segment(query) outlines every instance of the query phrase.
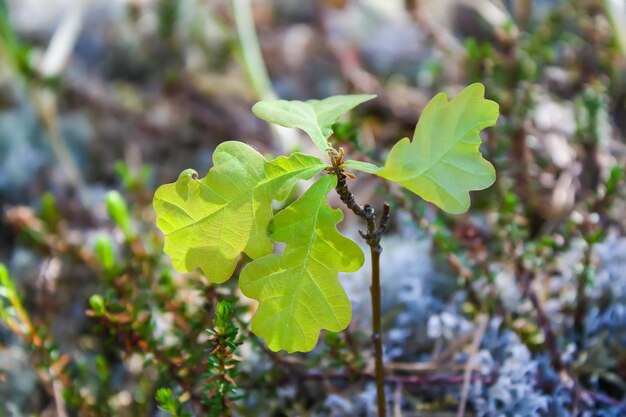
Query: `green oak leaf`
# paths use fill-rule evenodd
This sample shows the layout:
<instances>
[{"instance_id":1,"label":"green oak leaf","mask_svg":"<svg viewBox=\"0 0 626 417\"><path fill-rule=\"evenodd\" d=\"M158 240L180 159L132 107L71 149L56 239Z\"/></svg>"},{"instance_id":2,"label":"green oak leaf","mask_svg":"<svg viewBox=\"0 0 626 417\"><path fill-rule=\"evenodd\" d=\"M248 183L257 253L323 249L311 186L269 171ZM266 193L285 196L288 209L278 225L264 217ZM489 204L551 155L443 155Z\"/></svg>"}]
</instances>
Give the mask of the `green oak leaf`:
<instances>
[{"instance_id":1,"label":"green oak leaf","mask_svg":"<svg viewBox=\"0 0 626 417\"><path fill-rule=\"evenodd\" d=\"M337 184L336 176L324 175L296 201L276 215L270 225L270 235L273 240L287 243L283 255L272 254L256 259L245 267L240 276L239 284L243 294L259 301L259 307L252 321L252 329L254 333L264 338L273 351L284 349L290 352L312 350L317 342L321 328L337 332L346 328L351 318L351 305L338 279L338 272L352 272L358 270L364 262L363 252L355 242L343 236L336 230L336 226L343 218L342 210L328 207L326 196Z\"/></svg>"},{"instance_id":2,"label":"green oak leaf","mask_svg":"<svg viewBox=\"0 0 626 417\"><path fill-rule=\"evenodd\" d=\"M298 128L306 132L318 148L325 153L328 146L327 139L317 121L317 117L314 109L309 103L300 101L275 100L258 102L252 108L253 113L258 117L271 123L290 128Z\"/></svg>"},{"instance_id":3,"label":"green oak leaf","mask_svg":"<svg viewBox=\"0 0 626 417\"><path fill-rule=\"evenodd\" d=\"M176 183L163 185L157 189L153 201L158 227L165 235L165 252L171 257L173 265L179 272L188 272L199 267L211 282L222 283L233 274L239 255L244 252L253 259L271 253L273 245L267 234L267 227L273 215L271 201L285 199L296 181L310 178L324 169L326 165L318 158L298 153L268 161L252 147L240 142L230 141L219 145L213 153L214 166L204 178L198 179L196 171L190 170L182 171Z\"/></svg>"},{"instance_id":4,"label":"green oak leaf","mask_svg":"<svg viewBox=\"0 0 626 417\"><path fill-rule=\"evenodd\" d=\"M381 171L383 168L377 166L377 165L362 161L354 160L348 160L344 162L343 167L353 169L372 174L375 174Z\"/></svg>"},{"instance_id":5,"label":"green oak leaf","mask_svg":"<svg viewBox=\"0 0 626 417\"><path fill-rule=\"evenodd\" d=\"M299 101L295 100L267 100L256 103L252 108L253 113L258 117L271 123L290 128L298 128L306 132L319 150L325 154L329 146L327 140L333 132L331 127L340 117L360 104L375 97L375 95L339 95L320 100Z\"/></svg>"},{"instance_id":6,"label":"green oak leaf","mask_svg":"<svg viewBox=\"0 0 626 417\"><path fill-rule=\"evenodd\" d=\"M422 198L435 204L447 212L455 214L467 211L470 205L469 191L486 189L495 182L495 168L483 158L479 150L481 139L479 134L481 130L495 124L499 114L499 104L484 98L484 86L478 82L467 87L456 97L448 102L446 94L440 93L429 102L418 121L412 141L407 138L400 140L391 150L383 169L374 174L399 183Z\"/></svg>"},{"instance_id":7,"label":"green oak leaf","mask_svg":"<svg viewBox=\"0 0 626 417\"><path fill-rule=\"evenodd\" d=\"M368 95L363 94L359 95L339 95L333 96L320 100L308 100L307 102L314 108L317 118L318 124L322 129L326 137L329 137L332 133L331 126L339 120L339 118L359 105L376 97L376 95Z\"/></svg>"}]
</instances>

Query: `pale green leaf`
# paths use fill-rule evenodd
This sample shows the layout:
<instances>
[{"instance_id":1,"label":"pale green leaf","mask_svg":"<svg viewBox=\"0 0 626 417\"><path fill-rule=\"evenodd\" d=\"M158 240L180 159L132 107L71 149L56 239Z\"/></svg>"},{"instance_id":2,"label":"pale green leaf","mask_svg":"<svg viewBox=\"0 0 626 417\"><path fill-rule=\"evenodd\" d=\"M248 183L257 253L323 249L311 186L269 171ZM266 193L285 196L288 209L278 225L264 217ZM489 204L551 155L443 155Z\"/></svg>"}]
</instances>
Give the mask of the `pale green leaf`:
<instances>
[{"instance_id":1,"label":"pale green leaf","mask_svg":"<svg viewBox=\"0 0 626 417\"><path fill-rule=\"evenodd\" d=\"M270 234L273 240L287 243L283 255L271 254L255 260L246 266L241 273L239 284L242 291L246 296L258 300L259 307L252 321L252 331L265 339L273 351L284 349L290 352L312 350L316 343L321 329L338 332L346 328L351 318L351 305L338 279L338 272L352 272L358 270L364 262L363 252L357 244L337 232L336 226L343 218L342 210L328 207L325 195L336 186L337 178L327 175L322 177L295 202L277 214L270 225Z\"/></svg>"},{"instance_id":2,"label":"pale green leaf","mask_svg":"<svg viewBox=\"0 0 626 417\"><path fill-rule=\"evenodd\" d=\"M327 140L332 133L331 126L343 115L358 105L375 97L375 95L339 95L320 100L310 100L305 102L296 100L269 100L259 102L253 106L252 111L259 118L278 125L291 128L299 128L308 134L318 149L325 154L329 146Z\"/></svg>"},{"instance_id":3,"label":"pale green leaf","mask_svg":"<svg viewBox=\"0 0 626 417\"><path fill-rule=\"evenodd\" d=\"M327 138L332 134L331 126L339 120L339 118L357 106L376 97L376 95L339 95L333 96L320 100L308 100L307 102L314 108L317 118L318 124Z\"/></svg>"},{"instance_id":4,"label":"pale green leaf","mask_svg":"<svg viewBox=\"0 0 626 417\"><path fill-rule=\"evenodd\" d=\"M402 139L392 148L382 171L375 173L382 177L399 183L426 200L431 202L450 213L461 213L468 210L470 203L469 191L486 189L495 182L495 168L483 158L479 150L481 139L479 134L482 129L495 124L499 113L498 103L484 99L484 86L478 82L467 87L456 97L449 102L445 94L438 94L428 104L419 119L412 142L407 138Z\"/></svg>"},{"instance_id":5,"label":"pale green leaf","mask_svg":"<svg viewBox=\"0 0 626 417\"><path fill-rule=\"evenodd\" d=\"M343 167L360 171L373 174L380 172L383 168L379 167L376 165L367 162L354 160L348 160L344 162Z\"/></svg>"},{"instance_id":6,"label":"pale green leaf","mask_svg":"<svg viewBox=\"0 0 626 417\"><path fill-rule=\"evenodd\" d=\"M241 251L254 259L272 252L272 244L267 234L267 227L273 215L271 205L272 200L284 200L297 180L310 178L326 166L320 159L299 153L269 161L248 145L235 141L220 143L213 155L214 166L204 178L198 180L196 171L188 170L181 173L176 183L163 185L156 191L153 203L157 217L157 226L165 235L165 252L171 257L173 265L179 272L187 272L199 267L210 281L219 283L227 280L231 276Z\"/></svg>"},{"instance_id":7,"label":"pale green leaf","mask_svg":"<svg viewBox=\"0 0 626 417\"><path fill-rule=\"evenodd\" d=\"M299 128L306 132L312 140L318 149L325 153L328 148L327 136L325 136L317 121L317 117L314 109L309 103L300 101L274 100L257 102L252 108L253 113L258 117L271 123L290 128Z\"/></svg>"}]
</instances>

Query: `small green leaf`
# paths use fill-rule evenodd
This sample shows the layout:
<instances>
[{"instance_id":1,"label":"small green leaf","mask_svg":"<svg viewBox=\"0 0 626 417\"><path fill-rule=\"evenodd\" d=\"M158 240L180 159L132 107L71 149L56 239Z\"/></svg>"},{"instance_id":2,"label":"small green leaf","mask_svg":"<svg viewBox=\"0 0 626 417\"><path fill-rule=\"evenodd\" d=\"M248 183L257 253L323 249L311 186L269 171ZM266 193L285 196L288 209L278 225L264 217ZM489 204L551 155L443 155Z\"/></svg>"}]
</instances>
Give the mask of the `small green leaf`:
<instances>
[{"instance_id":1,"label":"small green leaf","mask_svg":"<svg viewBox=\"0 0 626 417\"><path fill-rule=\"evenodd\" d=\"M429 102L418 121L412 142L407 138L400 140L391 150L383 170L375 174L385 178L397 182L426 200L435 204L447 212L457 214L468 210L470 203L469 190L483 190L495 182L495 169L480 153L479 148L481 141L479 133L482 129L495 124L499 113L498 103L484 99L484 86L478 82L467 87L456 97L449 102L445 93L438 94Z\"/></svg>"},{"instance_id":2,"label":"small green leaf","mask_svg":"<svg viewBox=\"0 0 626 417\"><path fill-rule=\"evenodd\" d=\"M204 178L198 180L196 171L187 170L182 173L176 183L163 185L156 191L153 203L157 217L157 225L165 235L165 252L171 257L173 265L179 272L188 272L199 267L211 282L222 283L231 276L241 251L254 258L271 253L273 246L267 234L267 227L273 215L271 204L272 200L284 200L297 180L310 178L324 169L325 165L321 160L312 156L296 153L288 157L280 157L270 162L245 143L231 141L220 144L216 149L213 156L214 166Z\"/></svg>"},{"instance_id":3,"label":"small green leaf","mask_svg":"<svg viewBox=\"0 0 626 417\"><path fill-rule=\"evenodd\" d=\"M5 286L10 282L9 278L9 274L7 269L5 265L2 263L0 263L0 285Z\"/></svg>"},{"instance_id":4,"label":"small green leaf","mask_svg":"<svg viewBox=\"0 0 626 417\"><path fill-rule=\"evenodd\" d=\"M171 389L167 388L159 388L156 393L155 398L160 405L166 405L172 402L173 398Z\"/></svg>"},{"instance_id":5,"label":"small green leaf","mask_svg":"<svg viewBox=\"0 0 626 417\"><path fill-rule=\"evenodd\" d=\"M115 223L127 236L130 234L131 230L130 216L126 202L120 193L114 190L108 192L105 197L106 206L110 217Z\"/></svg>"},{"instance_id":6,"label":"small green leaf","mask_svg":"<svg viewBox=\"0 0 626 417\"><path fill-rule=\"evenodd\" d=\"M12 299L17 297L17 291L14 282L9 274L8 270L4 264L0 263L0 296L8 299Z\"/></svg>"},{"instance_id":7,"label":"small green leaf","mask_svg":"<svg viewBox=\"0 0 626 417\"><path fill-rule=\"evenodd\" d=\"M306 132L319 150L325 154L329 146L327 140L332 133L331 126L343 115L358 105L375 97L375 95L339 95L320 100L299 101L277 100L261 101L253 106L252 111L258 117L271 123L290 128L298 128Z\"/></svg>"},{"instance_id":8,"label":"small green leaf","mask_svg":"<svg viewBox=\"0 0 626 417\"><path fill-rule=\"evenodd\" d=\"M7 287L7 282L9 282L9 277L8 272L4 264L0 263L0 320L6 320L8 315L5 304L7 304L3 299L11 299L11 289Z\"/></svg>"},{"instance_id":9,"label":"small green leaf","mask_svg":"<svg viewBox=\"0 0 626 417\"><path fill-rule=\"evenodd\" d=\"M47 192L42 196L41 201L40 216L49 230L55 230L57 227L61 219L61 215L59 211L57 202L54 194L50 192Z\"/></svg>"},{"instance_id":10,"label":"small green leaf","mask_svg":"<svg viewBox=\"0 0 626 417\"><path fill-rule=\"evenodd\" d=\"M359 105L376 97L376 95L336 95L320 100L309 100L307 101L314 109L317 116L317 121L327 139L332 133L331 126L339 120L339 118Z\"/></svg>"},{"instance_id":11,"label":"small green leaf","mask_svg":"<svg viewBox=\"0 0 626 417\"><path fill-rule=\"evenodd\" d=\"M614 165L610 171L609 176L605 183L605 192L607 196L611 196L615 194L618 188L619 184L621 180L624 176L624 168L619 165Z\"/></svg>"},{"instance_id":12,"label":"small green leaf","mask_svg":"<svg viewBox=\"0 0 626 417\"><path fill-rule=\"evenodd\" d=\"M270 101L262 101L255 104L252 108L253 113L258 117L271 123L290 128L298 128L304 130L312 140L318 149L325 153L328 146L327 139L317 121L317 117L314 109L309 103L300 101L274 100Z\"/></svg>"},{"instance_id":13,"label":"small green leaf","mask_svg":"<svg viewBox=\"0 0 626 417\"><path fill-rule=\"evenodd\" d=\"M259 307L252 321L252 329L254 333L264 338L273 351L284 349L290 352L312 350L317 342L320 330L340 331L346 328L351 318L351 305L338 279L338 272L353 272L359 269L364 261L363 252L355 242L343 236L336 230L336 226L343 218L342 210L328 207L326 196L336 185L336 177L327 175L322 177L296 201L277 214L270 225L270 233L273 240L287 243L283 255L271 254L255 260L245 267L240 276L240 288L245 295L259 301Z\"/></svg>"},{"instance_id":14,"label":"small green leaf","mask_svg":"<svg viewBox=\"0 0 626 417\"><path fill-rule=\"evenodd\" d=\"M104 299L99 295L95 294L90 297L89 301L91 308L96 316L100 317L104 315L106 311Z\"/></svg>"},{"instance_id":15,"label":"small green leaf","mask_svg":"<svg viewBox=\"0 0 626 417\"><path fill-rule=\"evenodd\" d=\"M348 160L342 165L346 168L354 169L360 171L373 174L380 172L383 168L377 166L373 164L367 162L354 160Z\"/></svg>"},{"instance_id":16,"label":"small green leaf","mask_svg":"<svg viewBox=\"0 0 626 417\"><path fill-rule=\"evenodd\" d=\"M225 300L221 300L217 305L215 313L214 324L215 327L219 333L224 333L232 323L232 319L234 312L233 308L229 302Z\"/></svg>"},{"instance_id":17,"label":"small green leaf","mask_svg":"<svg viewBox=\"0 0 626 417\"><path fill-rule=\"evenodd\" d=\"M158 404L158 409L170 414L173 417L191 417L191 414L183 411L183 405L180 400L173 395L171 389L167 388L159 388L156 393L155 398Z\"/></svg>"},{"instance_id":18,"label":"small green leaf","mask_svg":"<svg viewBox=\"0 0 626 417\"><path fill-rule=\"evenodd\" d=\"M107 235L101 235L97 237L94 247L94 253L97 259L100 263L106 272L112 272L116 265L116 258L115 251L113 246L113 242Z\"/></svg>"}]
</instances>

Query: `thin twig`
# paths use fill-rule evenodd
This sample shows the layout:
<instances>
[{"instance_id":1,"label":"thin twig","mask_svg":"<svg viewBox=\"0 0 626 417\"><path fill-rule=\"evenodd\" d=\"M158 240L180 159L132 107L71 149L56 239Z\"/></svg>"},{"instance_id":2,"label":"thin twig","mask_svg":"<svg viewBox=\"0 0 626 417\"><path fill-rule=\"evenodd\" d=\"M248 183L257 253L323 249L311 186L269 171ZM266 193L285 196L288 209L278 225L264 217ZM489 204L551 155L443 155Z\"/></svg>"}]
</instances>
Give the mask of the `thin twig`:
<instances>
[{"instance_id":1,"label":"thin twig","mask_svg":"<svg viewBox=\"0 0 626 417\"><path fill-rule=\"evenodd\" d=\"M584 389L574 377L562 358L562 354L558 346L557 337L553 330L548 316L541 302L537 293L532 285L535 276L534 273L528 271L518 264L518 280L523 286L524 293L531 303L536 314L537 323L544 333L545 345L551 361L552 365L557 372L561 381L566 388L572 391L574 399L573 404L573 414L577 414L578 410L578 404L580 400L587 404L593 404L593 398L589 391Z\"/></svg>"},{"instance_id":2,"label":"thin twig","mask_svg":"<svg viewBox=\"0 0 626 417\"><path fill-rule=\"evenodd\" d=\"M375 371L377 391L378 411L379 417L384 417L386 414L386 404L384 390L385 390L384 377L383 352L381 316L381 301L380 278L380 245L370 245L370 249L372 266L372 280L370 288L371 296L373 321L372 322L372 339L375 351Z\"/></svg>"},{"instance_id":3,"label":"thin twig","mask_svg":"<svg viewBox=\"0 0 626 417\"><path fill-rule=\"evenodd\" d=\"M375 211L370 205L360 206L355 200L353 195L349 190L346 182L347 178L340 166L340 161L330 156L333 163L333 171L338 180L336 190L342 202L358 216L365 220L367 224L367 232L358 231L370 248L372 273L372 277L370 289L372 305L372 341L374 345L375 361L375 376L377 391L378 417L386 417L385 382L385 377L383 361L383 347L381 301L380 270L380 255L382 251L380 240L383 233L387 229L390 217L390 206L386 203L384 204L383 213L377 225Z\"/></svg>"},{"instance_id":4,"label":"thin twig","mask_svg":"<svg viewBox=\"0 0 626 417\"><path fill-rule=\"evenodd\" d=\"M418 1L406 1L406 6L408 13L416 25L424 32L431 43L441 51L461 61L466 58L467 53L464 47L451 32L447 29L445 25L437 24L432 18L422 3Z\"/></svg>"},{"instance_id":5,"label":"thin twig","mask_svg":"<svg viewBox=\"0 0 626 417\"><path fill-rule=\"evenodd\" d=\"M461 393L461 397L457 414L457 417L464 417L469 393L469 389L471 381L472 372L474 368L474 364L478 351L489 321L487 315L482 315L479 322L471 347L471 349L464 373L462 390Z\"/></svg>"}]
</instances>

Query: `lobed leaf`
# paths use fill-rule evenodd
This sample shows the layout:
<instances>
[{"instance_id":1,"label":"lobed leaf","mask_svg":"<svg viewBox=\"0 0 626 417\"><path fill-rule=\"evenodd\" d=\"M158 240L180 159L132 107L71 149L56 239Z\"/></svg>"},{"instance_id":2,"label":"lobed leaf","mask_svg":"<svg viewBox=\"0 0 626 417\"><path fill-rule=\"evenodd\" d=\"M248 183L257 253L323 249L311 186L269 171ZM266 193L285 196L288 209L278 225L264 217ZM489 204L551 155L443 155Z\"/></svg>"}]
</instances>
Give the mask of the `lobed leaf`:
<instances>
[{"instance_id":1,"label":"lobed leaf","mask_svg":"<svg viewBox=\"0 0 626 417\"><path fill-rule=\"evenodd\" d=\"M349 168L353 169L372 174L375 174L381 171L383 168L377 166L377 165L362 161L354 160L346 160L343 165L344 168Z\"/></svg>"},{"instance_id":2,"label":"lobed leaf","mask_svg":"<svg viewBox=\"0 0 626 417\"><path fill-rule=\"evenodd\" d=\"M445 93L438 94L428 103L419 120L412 141L405 138L396 143L390 152L383 170L374 173L379 176L397 182L426 200L431 202L450 213L461 213L468 210L470 203L469 191L486 189L495 182L495 169L480 153L479 148L481 141L479 134L482 129L495 124L499 113L498 103L484 99L484 86L478 82L467 87L456 97L449 102Z\"/></svg>"},{"instance_id":3,"label":"lobed leaf","mask_svg":"<svg viewBox=\"0 0 626 417\"><path fill-rule=\"evenodd\" d=\"M256 103L252 108L253 113L258 117L271 123L290 128L298 128L306 132L319 150L325 154L329 146L327 139L333 133L331 127L340 117L358 105L375 97L375 95L339 95L320 100L310 100L305 102L296 100L269 100Z\"/></svg>"},{"instance_id":4,"label":"lobed leaf","mask_svg":"<svg viewBox=\"0 0 626 417\"><path fill-rule=\"evenodd\" d=\"M204 178L198 180L196 171L186 170L181 173L176 183L163 185L156 190L153 203L157 218L157 226L165 235L165 252L171 257L173 265L179 272L187 272L199 267L211 282L222 283L233 274L239 255L244 252L253 259L271 253L273 246L267 234L267 227L273 215L271 200L284 200L297 180L310 178L324 169L325 165L319 158L298 153L268 161L250 146L240 142L231 141L219 144L213 155L214 166Z\"/></svg>"},{"instance_id":5,"label":"lobed leaf","mask_svg":"<svg viewBox=\"0 0 626 417\"><path fill-rule=\"evenodd\" d=\"M272 254L256 259L245 267L240 276L240 288L246 296L258 300L259 307L252 321L252 331L266 340L273 352L284 349L290 352L312 350L317 342L321 328L339 332L346 328L351 318L351 305L338 279L338 272L352 272L358 270L364 262L363 252L355 242L343 236L336 230L336 226L343 218L342 210L328 207L326 196L336 185L336 176L324 175L295 202L277 214L270 224L271 239L287 243L283 255Z\"/></svg>"},{"instance_id":6,"label":"lobed leaf","mask_svg":"<svg viewBox=\"0 0 626 417\"><path fill-rule=\"evenodd\" d=\"M339 120L339 118L359 105L376 97L376 95L339 95L333 96L320 100L310 100L306 101L314 108L317 118L318 125L325 131L326 138L332 134L331 126Z\"/></svg>"},{"instance_id":7,"label":"lobed leaf","mask_svg":"<svg viewBox=\"0 0 626 417\"><path fill-rule=\"evenodd\" d=\"M314 109L309 103L300 101L274 100L270 101L262 101L255 104L252 108L253 113L258 117L271 123L290 128L298 128L306 132L312 140L318 149L325 153L328 146L327 139L317 121L317 117Z\"/></svg>"}]
</instances>

